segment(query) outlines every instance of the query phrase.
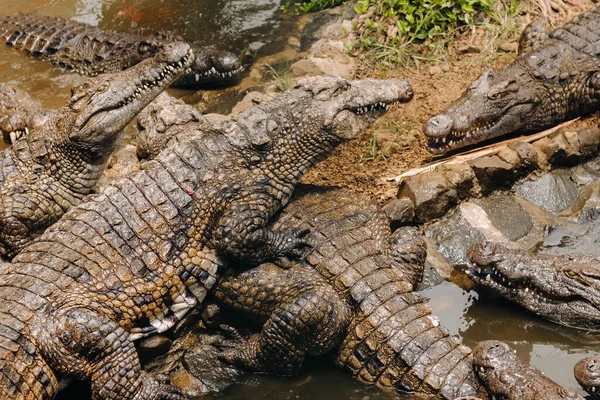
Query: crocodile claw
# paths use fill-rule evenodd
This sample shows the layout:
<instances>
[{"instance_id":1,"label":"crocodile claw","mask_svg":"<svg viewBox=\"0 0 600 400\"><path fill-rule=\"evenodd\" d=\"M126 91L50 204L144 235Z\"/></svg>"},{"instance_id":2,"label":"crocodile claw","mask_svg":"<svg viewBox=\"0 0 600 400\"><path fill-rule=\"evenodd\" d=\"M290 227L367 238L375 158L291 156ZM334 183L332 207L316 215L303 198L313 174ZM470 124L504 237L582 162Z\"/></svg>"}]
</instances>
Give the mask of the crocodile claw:
<instances>
[{"instance_id":1,"label":"crocodile claw","mask_svg":"<svg viewBox=\"0 0 600 400\"><path fill-rule=\"evenodd\" d=\"M292 260L296 260L302 258L306 253L308 249L312 247L308 236L311 230L307 229L301 229L301 230L289 227L287 227L280 232L283 240L281 247L281 255L277 260L277 265L285 269L291 268Z\"/></svg>"},{"instance_id":2,"label":"crocodile claw","mask_svg":"<svg viewBox=\"0 0 600 400\"><path fill-rule=\"evenodd\" d=\"M170 384L170 378L162 373L153 377L147 377L144 382L146 397L143 398L154 400L186 400L185 396L181 390Z\"/></svg>"}]
</instances>

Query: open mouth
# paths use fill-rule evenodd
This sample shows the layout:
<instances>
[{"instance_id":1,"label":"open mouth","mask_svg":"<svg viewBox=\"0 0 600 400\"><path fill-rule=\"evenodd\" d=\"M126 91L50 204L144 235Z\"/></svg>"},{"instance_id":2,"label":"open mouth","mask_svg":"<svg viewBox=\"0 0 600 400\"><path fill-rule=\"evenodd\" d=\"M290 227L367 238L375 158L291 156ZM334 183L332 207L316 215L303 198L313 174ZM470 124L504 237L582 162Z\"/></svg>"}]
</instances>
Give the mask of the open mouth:
<instances>
[{"instance_id":1,"label":"open mouth","mask_svg":"<svg viewBox=\"0 0 600 400\"><path fill-rule=\"evenodd\" d=\"M187 68L191 63L192 51L190 50L182 59L176 62L169 63L158 73L158 77L153 80L145 80L140 83L132 94L118 104L115 108L121 108L133 102L142 95L147 92L158 86L166 86L164 82L170 83L174 81L176 76L178 76L183 68Z\"/></svg>"},{"instance_id":2,"label":"open mouth","mask_svg":"<svg viewBox=\"0 0 600 400\"><path fill-rule=\"evenodd\" d=\"M229 79L236 75L240 73L244 70L243 66L238 67L238 68L224 72L218 71L214 66L210 69L203 72L199 72L194 74L195 80L197 82L202 80L209 79L217 77L221 79ZM189 68L185 73L186 75L195 73Z\"/></svg>"},{"instance_id":3,"label":"open mouth","mask_svg":"<svg viewBox=\"0 0 600 400\"><path fill-rule=\"evenodd\" d=\"M512 279L503 274L500 270L493 266L487 266L485 267L470 267L466 272L469 277L475 282L479 284L493 289L502 294L511 298L521 297L528 298L534 302L541 303L564 303L569 300L547 292L541 289L535 285L527 278Z\"/></svg>"},{"instance_id":4,"label":"open mouth","mask_svg":"<svg viewBox=\"0 0 600 400\"><path fill-rule=\"evenodd\" d=\"M458 131L454 130L442 137L429 137L427 142L430 152L437 154L478 142L485 138L484 133L494 127L499 121L499 119L483 124L475 124L467 131Z\"/></svg>"},{"instance_id":5,"label":"open mouth","mask_svg":"<svg viewBox=\"0 0 600 400\"><path fill-rule=\"evenodd\" d=\"M400 101L395 101L390 103L380 102L365 106L353 108L349 110L356 114L361 115L367 113L375 113L381 111L388 111L392 105L400 104Z\"/></svg>"}]
</instances>

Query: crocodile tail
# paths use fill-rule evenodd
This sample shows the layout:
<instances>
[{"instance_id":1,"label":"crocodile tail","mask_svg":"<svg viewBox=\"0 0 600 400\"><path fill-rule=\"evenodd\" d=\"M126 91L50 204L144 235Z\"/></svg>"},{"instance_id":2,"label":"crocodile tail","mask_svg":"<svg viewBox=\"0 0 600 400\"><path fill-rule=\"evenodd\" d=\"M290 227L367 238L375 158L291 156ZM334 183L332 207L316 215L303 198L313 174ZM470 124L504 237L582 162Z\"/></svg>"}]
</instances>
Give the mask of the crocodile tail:
<instances>
[{"instance_id":1,"label":"crocodile tail","mask_svg":"<svg viewBox=\"0 0 600 400\"><path fill-rule=\"evenodd\" d=\"M389 390L426 393L441 399L451 399L467 395L477 395L487 399L487 395L472 369L472 357L471 350L462 344L458 337L450 335L418 293L406 291L392 280L387 284L383 285L366 295L359 305L359 312L348 332L339 352L337 361L340 366L349 369L358 380ZM383 268L382 274L394 274L395 271Z\"/></svg>"},{"instance_id":2,"label":"crocodile tail","mask_svg":"<svg viewBox=\"0 0 600 400\"><path fill-rule=\"evenodd\" d=\"M17 14L0 18L0 37L4 39L7 44L35 56L47 56L55 53L62 49L67 42L76 35L91 27L75 22L71 22L65 19L60 18L42 17L24 14Z\"/></svg>"}]
</instances>

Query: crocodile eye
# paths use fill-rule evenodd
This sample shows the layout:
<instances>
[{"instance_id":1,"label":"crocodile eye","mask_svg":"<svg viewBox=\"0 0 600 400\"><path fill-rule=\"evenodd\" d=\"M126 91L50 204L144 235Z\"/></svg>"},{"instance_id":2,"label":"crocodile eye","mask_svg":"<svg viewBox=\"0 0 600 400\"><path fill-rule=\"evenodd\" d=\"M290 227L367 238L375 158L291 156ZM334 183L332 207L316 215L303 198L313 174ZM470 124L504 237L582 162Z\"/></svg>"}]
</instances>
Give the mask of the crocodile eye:
<instances>
[{"instance_id":1,"label":"crocodile eye","mask_svg":"<svg viewBox=\"0 0 600 400\"><path fill-rule=\"evenodd\" d=\"M577 275L576 274L573 270L566 270L565 272L569 277L573 277Z\"/></svg>"},{"instance_id":2,"label":"crocodile eye","mask_svg":"<svg viewBox=\"0 0 600 400\"><path fill-rule=\"evenodd\" d=\"M492 100L497 100L502 97L502 93L500 92L495 92L497 93L493 93L489 95L488 94L488 98Z\"/></svg>"},{"instance_id":3,"label":"crocodile eye","mask_svg":"<svg viewBox=\"0 0 600 400\"><path fill-rule=\"evenodd\" d=\"M102 84L97 88L97 92L101 93L107 90L109 86L110 85L106 82Z\"/></svg>"}]
</instances>

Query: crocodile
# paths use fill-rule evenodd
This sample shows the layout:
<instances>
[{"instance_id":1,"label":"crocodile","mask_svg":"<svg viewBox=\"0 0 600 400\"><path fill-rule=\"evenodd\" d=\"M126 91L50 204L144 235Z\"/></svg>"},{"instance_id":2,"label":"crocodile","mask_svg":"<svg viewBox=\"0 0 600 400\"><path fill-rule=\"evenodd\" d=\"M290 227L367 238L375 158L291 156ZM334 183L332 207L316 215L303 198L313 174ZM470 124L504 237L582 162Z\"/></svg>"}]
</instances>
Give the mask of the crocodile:
<instances>
[{"instance_id":1,"label":"crocodile","mask_svg":"<svg viewBox=\"0 0 600 400\"><path fill-rule=\"evenodd\" d=\"M473 245L468 251L468 256L472 264L467 271L468 275L479 285L505 298L550 321L563 325L576 328L594 330L600 330L600 282L598 278L600 271L600 258L592 255L574 254L556 256L541 254L533 254L527 251L512 249L500 244L489 242Z\"/></svg>"},{"instance_id":2,"label":"crocodile","mask_svg":"<svg viewBox=\"0 0 600 400\"><path fill-rule=\"evenodd\" d=\"M13 46L32 56L49 61L62 68L85 75L91 76L123 70L157 54L162 45L181 40L181 38L171 35L159 34L146 36L108 30L103 30L86 24L55 17L38 16L29 14L15 14L0 19L0 37L4 39L7 45ZM219 50L210 46L201 46L191 42L195 57L194 62L174 84L175 86L214 85L228 84L235 80L243 69L240 57L228 51Z\"/></svg>"},{"instance_id":3,"label":"crocodile","mask_svg":"<svg viewBox=\"0 0 600 400\"><path fill-rule=\"evenodd\" d=\"M222 358L228 362L248 370L286 375L297 372L306 357L325 353L335 347L336 364L360 381L387 391L413 392L433 398L450 399L467 395L487 396L472 368L471 350L442 327L423 297L413 290L421 276L413 271L422 272L426 256L426 243L416 228L406 227L391 233L388 219L378 206L366 196L340 189L309 187L296 196L273 222L273 229L309 230L307 240L310 246L301 259L286 270L280 260L251 269L229 268L215 286L214 297L222 308L236 311L262 325L262 330L250 336L221 340Z\"/></svg>"},{"instance_id":4,"label":"crocodile","mask_svg":"<svg viewBox=\"0 0 600 400\"><path fill-rule=\"evenodd\" d=\"M590 394L593 399L600 399L600 357L586 357L575 364L574 369L574 375L579 384Z\"/></svg>"},{"instance_id":5,"label":"crocodile","mask_svg":"<svg viewBox=\"0 0 600 400\"><path fill-rule=\"evenodd\" d=\"M185 130L153 159L144 163L141 170L103 189L66 213L61 219L28 245L9 263L0 263L0 398L53 399L64 379L90 379L93 399L146 400L181 400L184 396L163 377L143 376L133 341L168 329L189 310L203 300L207 292L214 284L223 266L235 262L252 265L298 255L306 245L306 232L292 229L275 230L266 226L267 220L287 202L300 177L313 165L327 156L337 145L356 136L394 103L412 99L412 90L405 80L363 80L351 81L330 77L306 78L273 101L262 103L209 129Z\"/></svg>"},{"instance_id":6,"label":"crocodile","mask_svg":"<svg viewBox=\"0 0 600 400\"><path fill-rule=\"evenodd\" d=\"M71 99L42 125L32 130L0 154L0 254L10 259L24 246L62 216L67 210L76 205L90 192L102 173L109 157L123 134L123 130L141 110L176 79L194 60L189 46L184 43L167 44L154 58L146 60L127 70L90 79L73 88Z\"/></svg>"},{"instance_id":7,"label":"crocodile","mask_svg":"<svg viewBox=\"0 0 600 400\"><path fill-rule=\"evenodd\" d=\"M535 27L522 38L520 46L529 51L518 56L514 62L501 71L490 70L482 73L450 107L427 122L424 127L428 150L437 155L489 139L518 132L529 133L552 127L565 120L597 111L600 107L600 22L600 6L596 6L591 10L576 17L561 28L548 32L546 36L531 33L540 31Z\"/></svg>"},{"instance_id":8,"label":"crocodile","mask_svg":"<svg viewBox=\"0 0 600 400\"><path fill-rule=\"evenodd\" d=\"M0 131L5 142L10 144L19 138L29 133L30 129L43 125L45 121L42 105L37 101L33 99L24 91L14 86L0 82Z\"/></svg>"},{"instance_id":9,"label":"crocodile","mask_svg":"<svg viewBox=\"0 0 600 400\"><path fill-rule=\"evenodd\" d=\"M511 348L505 343L493 340L480 342L473 351L473 365L478 375L490 393L495 398L510 400L584 400L575 391L559 385L546 376L542 372L519 359Z\"/></svg>"}]
</instances>

